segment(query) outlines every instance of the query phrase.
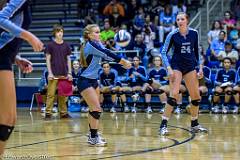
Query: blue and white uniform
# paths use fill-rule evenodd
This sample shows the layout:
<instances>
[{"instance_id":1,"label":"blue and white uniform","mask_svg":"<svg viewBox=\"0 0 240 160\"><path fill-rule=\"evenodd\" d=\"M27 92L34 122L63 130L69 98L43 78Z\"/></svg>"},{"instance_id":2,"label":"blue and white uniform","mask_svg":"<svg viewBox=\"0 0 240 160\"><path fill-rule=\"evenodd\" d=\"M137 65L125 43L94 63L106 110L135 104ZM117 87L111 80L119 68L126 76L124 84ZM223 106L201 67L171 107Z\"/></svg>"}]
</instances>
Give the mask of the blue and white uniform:
<instances>
[{"instance_id":1,"label":"blue and white uniform","mask_svg":"<svg viewBox=\"0 0 240 160\"><path fill-rule=\"evenodd\" d=\"M15 56L16 56L20 47L22 40L19 38L21 33L22 33L23 29L28 29L30 25L31 21L31 16L29 10L28 4L28 0L9 0L0 12L0 70L11 70L12 68L12 64L15 60Z\"/></svg>"},{"instance_id":2,"label":"blue and white uniform","mask_svg":"<svg viewBox=\"0 0 240 160\"><path fill-rule=\"evenodd\" d=\"M161 53L164 66L166 67L171 66L172 69L175 70L181 71L183 75L191 71L195 70L195 67L200 64L198 48L198 32L192 28L188 28L188 32L184 37L179 31L179 27L168 34ZM167 55L169 51L171 47L173 49L173 53L170 64Z\"/></svg>"},{"instance_id":3,"label":"blue and white uniform","mask_svg":"<svg viewBox=\"0 0 240 160\"><path fill-rule=\"evenodd\" d=\"M229 82L234 83L235 83L236 77L236 72L234 70L230 70L228 71L223 68L224 69L221 69L217 72L216 79L214 83L216 84Z\"/></svg>"},{"instance_id":4,"label":"blue and white uniform","mask_svg":"<svg viewBox=\"0 0 240 160\"><path fill-rule=\"evenodd\" d=\"M110 69L110 72L107 74L103 72L105 71L101 70L99 74L100 85L103 87L115 87L117 83L118 75L117 71L114 69Z\"/></svg>"},{"instance_id":5,"label":"blue and white uniform","mask_svg":"<svg viewBox=\"0 0 240 160\"><path fill-rule=\"evenodd\" d=\"M143 85L147 80L147 74L146 70L144 66L138 66L138 68L135 68L134 66L132 67L128 70L128 76L127 78L129 82L131 87L139 86L143 86ZM138 76L134 75L134 72L138 72L140 75ZM131 75L133 75L133 78L130 78Z\"/></svg>"},{"instance_id":6,"label":"blue and white uniform","mask_svg":"<svg viewBox=\"0 0 240 160\"><path fill-rule=\"evenodd\" d=\"M163 78L166 77L167 77L167 72L165 68L162 67L158 69L156 68L152 68L149 73L148 75L149 79L150 79L154 78L153 79L158 81L161 85L165 85L168 84L168 81Z\"/></svg>"},{"instance_id":7,"label":"blue and white uniform","mask_svg":"<svg viewBox=\"0 0 240 160\"><path fill-rule=\"evenodd\" d=\"M94 41L87 41L84 47L84 56L86 60L88 66L82 68L79 74L78 84L78 88L80 92L90 87L97 88L98 86L97 80L98 78L98 72L101 68L101 63L103 58L107 60L115 60L116 62L120 62L121 58L121 57L115 54L109 50L104 47L100 42Z\"/></svg>"}]
</instances>

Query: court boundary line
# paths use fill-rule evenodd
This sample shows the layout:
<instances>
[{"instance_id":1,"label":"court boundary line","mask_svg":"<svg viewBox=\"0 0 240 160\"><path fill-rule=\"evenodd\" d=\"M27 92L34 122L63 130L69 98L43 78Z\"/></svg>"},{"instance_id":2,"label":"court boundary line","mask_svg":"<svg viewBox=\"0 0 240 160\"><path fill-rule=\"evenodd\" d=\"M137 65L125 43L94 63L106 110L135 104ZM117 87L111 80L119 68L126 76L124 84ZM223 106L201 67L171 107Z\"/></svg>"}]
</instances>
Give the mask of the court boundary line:
<instances>
[{"instance_id":1,"label":"court boundary line","mask_svg":"<svg viewBox=\"0 0 240 160\"><path fill-rule=\"evenodd\" d=\"M174 144L163 147L152 149L146 149L138 151L130 152L129 153L116 155L110 156L99 158L90 159L93 160L103 159L116 158L121 157L134 155L147 153L157 151L159 151L170 148L183 144L189 142L195 138L196 134L193 132L185 128L171 125L167 125L174 128L176 128L181 129L186 131L190 133L191 134L190 138L188 138L180 142L174 139L168 138L166 138L175 142Z\"/></svg>"},{"instance_id":2,"label":"court boundary line","mask_svg":"<svg viewBox=\"0 0 240 160\"><path fill-rule=\"evenodd\" d=\"M182 141L179 141L175 139L165 137L165 138L170 140L174 142L173 144L166 146L158 148L151 149L147 149L135 151L127 152L122 152L116 155L113 155L104 157L94 158L90 160L105 159L114 158L128 156L142 154L157 151L159 151L177 146L185 143L189 142L195 138L196 134L188 129L181 127L171 125L167 125L173 128L177 128L185 131L189 133L190 133L190 137ZM78 134L76 135L65 137L48 140L42 141L26 144L9 147L5 148L8 149L13 149L18 148L35 145L56 141L73 138L80 137L84 135L82 134ZM62 156L50 156L50 158L66 157L73 156L78 156L82 157L87 155L64 155ZM20 131L14 131L17 132L22 132ZM151 123L154 124L156 123ZM31 132L26 132L29 133ZM105 153L108 154L110 153ZM93 155L95 155L94 153ZM89 156L91 156L90 154Z\"/></svg>"}]
</instances>

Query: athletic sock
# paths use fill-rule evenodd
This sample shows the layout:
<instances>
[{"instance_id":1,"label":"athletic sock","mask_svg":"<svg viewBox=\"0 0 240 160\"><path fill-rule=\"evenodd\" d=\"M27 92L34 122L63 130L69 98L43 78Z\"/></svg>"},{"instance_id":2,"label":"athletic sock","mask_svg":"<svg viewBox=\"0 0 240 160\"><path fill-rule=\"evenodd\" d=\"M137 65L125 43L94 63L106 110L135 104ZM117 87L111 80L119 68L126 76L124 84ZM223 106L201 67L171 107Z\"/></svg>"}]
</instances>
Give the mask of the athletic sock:
<instances>
[{"instance_id":1,"label":"athletic sock","mask_svg":"<svg viewBox=\"0 0 240 160\"><path fill-rule=\"evenodd\" d=\"M191 123L191 127L194 127L199 125L198 120L197 118L192 117Z\"/></svg>"},{"instance_id":2,"label":"athletic sock","mask_svg":"<svg viewBox=\"0 0 240 160\"><path fill-rule=\"evenodd\" d=\"M169 118L164 116L162 116L162 121L160 127L160 128L167 127L167 125Z\"/></svg>"},{"instance_id":3,"label":"athletic sock","mask_svg":"<svg viewBox=\"0 0 240 160\"><path fill-rule=\"evenodd\" d=\"M90 129L91 134L91 138L95 138L97 134L97 129Z\"/></svg>"}]
</instances>

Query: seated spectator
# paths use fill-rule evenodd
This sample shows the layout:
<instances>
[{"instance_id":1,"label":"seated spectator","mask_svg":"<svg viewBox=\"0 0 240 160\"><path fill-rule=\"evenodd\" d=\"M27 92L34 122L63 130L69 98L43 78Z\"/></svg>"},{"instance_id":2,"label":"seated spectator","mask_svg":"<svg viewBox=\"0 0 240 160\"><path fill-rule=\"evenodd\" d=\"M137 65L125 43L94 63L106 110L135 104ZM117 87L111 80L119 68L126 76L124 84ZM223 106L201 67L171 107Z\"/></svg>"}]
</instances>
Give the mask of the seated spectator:
<instances>
[{"instance_id":1,"label":"seated spectator","mask_svg":"<svg viewBox=\"0 0 240 160\"><path fill-rule=\"evenodd\" d=\"M228 38L231 43L232 43L233 47L233 49L237 50L239 48L237 47L238 41L240 41L239 35L239 31L236 29L232 29L234 30L231 30L229 34L229 38Z\"/></svg>"},{"instance_id":2,"label":"seated spectator","mask_svg":"<svg viewBox=\"0 0 240 160\"><path fill-rule=\"evenodd\" d=\"M111 94L112 106L110 110L110 112L115 113L116 111L116 95L117 91L119 93L122 91L121 84L118 80L118 74L116 70L111 68L108 62L103 62L102 67L103 70L100 71L99 76L100 85L101 97L101 103L103 103L104 99L103 93L109 93ZM124 111L127 112L129 111L128 107L126 103L126 98L125 94L120 94L120 97L124 107Z\"/></svg>"},{"instance_id":3,"label":"seated spectator","mask_svg":"<svg viewBox=\"0 0 240 160\"><path fill-rule=\"evenodd\" d=\"M74 60L72 63L72 71L73 83L72 81L73 85L73 88L74 94L79 94L77 86L78 74L81 68L80 69L80 65L79 60Z\"/></svg>"},{"instance_id":4,"label":"seated spectator","mask_svg":"<svg viewBox=\"0 0 240 160\"><path fill-rule=\"evenodd\" d=\"M221 24L221 21L217 20L215 20L212 24L212 28L211 29L208 33L207 35L208 37L208 42L210 46L211 44L211 42L216 39L218 39L219 35L220 32L223 28Z\"/></svg>"},{"instance_id":5,"label":"seated spectator","mask_svg":"<svg viewBox=\"0 0 240 160\"><path fill-rule=\"evenodd\" d=\"M117 6L113 6L112 10L112 14L108 16L109 18L109 20L112 27L113 25L113 29L116 33L117 32L124 21L124 17L119 13Z\"/></svg>"},{"instance_id":6,"label":"seated spectator","mask_svg":"<svg viewBox=\"0 0 240 160\"><path fill-rule=\"evenodd\" d=\"M184 0L177 0L177 1L174 5L173 3L172 10L172 11L175 16L179 13L177 12L185 12L186 13L187 12L187 8L184 2Z\"/></svg>"},{"instance_id":7,"label":"seated spectator","mask_svg":"<svg viewBox=\"0 0 240 160\"><path fill-rule=\"evenodd\" d=\"M104 22L104 28L100 33L100 39L104 45L105 44L106 44L107 41L114 38L115 34L115 33L112 29L110 25L109 19L105 19Z\"/></svg>"},{"instance_id":8,"label":"seated spectator","mask_svg":"<svg viewBox=\"0 0 240 160\"><path fill-rule=\"evenodd\" d=\"M145 17L144 9L141 5L138 9L138 12L135 16L133 22L133 31L132 35L134 38L137 34L141 34L144 27L145 21L144 17Z\"/></svg>"},{"instance_id":9,"label":"seated spectator","mask_svg":"<svg viewBox=\"0 0 240 160\"><path fill-rule=\"evenodd\" d=\"M222 23L224 30L228 33L233 29L234 29L236 24L236 20L232 17L232 13L229 11L225 11L224 13L224 17L222 21Z\"/></svg>"},{"instance_id":10,"label":"seated spectator","mask_svg":"<svg viewBox=\"0 0 240 160\"><path fill-rule=\"evenodd\" d=\"M225 44L224 51L220 51L218 55L217 56L217 57L219 61L223 61L224 58L228 57L230 58L232 63L231 63L234 68L235 68L236 64L236 62L239 58L238 56L238 52L235 50L234 50L232 45L230 41L226 41ZM222 62L221 65L222 67Z\"/></svg>"},{"instance_id":11,"label":"seated spectator","mask_svg":"<svg viewBox=\"0 0 240 160\"><path fill-rule=\"evenodd\" d=\"M120 16L121 15L123 17L125 17L125 10L122 4L117 0L112 0L108 3L107 7L106 5L103 11L103 14L107 16L113 15L113 8L117 8L117 10Z\"/></svg>"},{"instance_id":12,"label":"seated spectator","mask_svg":"<svg viewBox=\"0 0 240 160\"><path fill-rule=\"evenodd\" d=\"M144 44L146 45L146 51L150 51L149 50L154 48L154 41L156 38L156 29L155 25L151 22L150 15L146 15L145 20L145 22L144 27L142 32Z\"/></svg>"},{"instance_id":13,"label":"seated spectator","mask_svg":"<svg viewBox=\"0 0 240 160\"><path fill-rule=\"evenodd\" d=\"M218 56L220 51L224 51L225 42L226 32L224 31L220 31L218 39L213 40L210 47L210 61L209 65L212 69L212 67L217 67L218 69L220 62L218 59Z\"/></svg>"},{"instance_id":14,"label":"seated spectator","mask_svg":"<svg viewBox=\"0 0 240 160\"><path fill-rule=\"evenodd\" d=\"M219 113L219 109L220 95L223 94L224 94L224 103L222 106L222 113L226 114L227 113L229 112L229 104L231 97L233 93L233 89L235 81L236 73L234 70L231 70L231 59L228 57L227 57L223 59L223 68L221 69L217 72L215 82L214 81L215 86L213 100L213 106L212 111L215 113Z\"/></svg>"},{"instance_id":15,"label":"seated spectator","mask_svg":"<svg viewBox=\"0 0 240 160\"><path fill-rule=\"evenodd\" d=\"M164 11L162 12L160 12L159 20L160 26L158 27L159 31L159 40L160 44L163 44L165 34L169 33L170 32L175 29L175 15L173 14L171 5L167 4L164 8Z\"/></svg>"},{"instance_id":16,"label":"seated spectator","mask_svg":"<svg viewBox=\"0 0 240 160\"><path fill-rule=\"evenodd\" d=\"M162 61L160 56L156 56L153 58L153 62L154 66L151 68L149 73L148 74L148 82L144 84L143 88L142 89L143 92L146 92L145 97L146 104L145 104L147 109L146 110L147 113L152 113L152 109L150 105L151 98L151 94L155 92L160 92L158 93L159 95L160 101L165 104L167 102L167 98L166 93L162 90L159 88L165 85L168 85L168 81L164 78L167 77L167 73L166 69L162 67Z\"/></svg>"},{"instance_id":17,"label":"seated spectator","mask_svg":"<svg viewBox=\"0 0 240 160\"><path fill-rule=\"evenodd\" d=\"M150 50L146 53L148 58L149 63L148 61L148 66L145 68L153 68L154 66L153 62L155 61L153 60L155 56L159 56L160 50L156 48L154 48Z\"/></svg>"},{"instance_id":18,"label":"seated spectator","mask_svg":"<svg viewBox=\"0 0 240 160\"><path fill-rule=\"evenodd\" d=\"M134 37L134 41L132 47L133 50L137 50L138 51L138 55L137 53L128 53L127 56L128 57L131 59L136 56L139 56L141 61L145 55L146 51L146 45L145 45L143 40L144 40L142 35L141 34L137 34L135 38Z\"/></svg>"},{"instance_id":19,"label":"seated spectator","mask_svg":"<svg viewBox=\"0 0 240 160\"><path fill-rule=\"evenodd\" d=\"M141 66L140 65L140 57L135 56L133 59L133 64L132 69L131 67L128 71L128 76L127 78L131 88L131 91L139 94L140 91L141 93L142 87L147 80L147 75L145 67ZM131 112L136 113L137 111L134 105L131 109ZM136 101L134 100L135 98L133 97L133 101Z\"/></svg>"}]
</instances>

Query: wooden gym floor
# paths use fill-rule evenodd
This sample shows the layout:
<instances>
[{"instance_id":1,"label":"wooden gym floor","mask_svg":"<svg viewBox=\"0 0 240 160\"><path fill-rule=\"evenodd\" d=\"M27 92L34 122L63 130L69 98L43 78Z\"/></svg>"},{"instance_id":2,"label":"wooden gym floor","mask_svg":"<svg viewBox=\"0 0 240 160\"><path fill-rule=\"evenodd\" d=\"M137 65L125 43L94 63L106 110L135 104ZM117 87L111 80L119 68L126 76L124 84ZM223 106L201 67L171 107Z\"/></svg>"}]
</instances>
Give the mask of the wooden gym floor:
<instances>
[{"instance_id":1,"label":"wooden gym floor","mask_svg":"<svg viewBox=\"0 0 240 160\"><path fill-rule=\"evenodd\" d=\"M31 112L26 108L22 108L18 110L18 120L14 131L6 147L5 159L30 159L67 160L95 160L99 159L134 160L155 160L159 159L164 160L199 160L203 159L216 160L235 160L240 159L240 119L239 115L227 114L228 115L216 114L200 114L200 120L201 124L209 129L209 134L194 134L189 131L190 120L190 116L186 114L173 115L169 123L169 127L170 135L166 137L162 137L158 135L158 129L162 114L156 113L149 115L145 113L139 113L135 114L129 113L119 113L113 114L105 112L102 117L100 131L108 143L108 147L94 147L90 146L86 143L88 130L87 114L79 113L70 113L75 118L71 119L61 120L57 117L47 121L43 119L41 113L36 111Z\"/></svg>"}]
</instances>

